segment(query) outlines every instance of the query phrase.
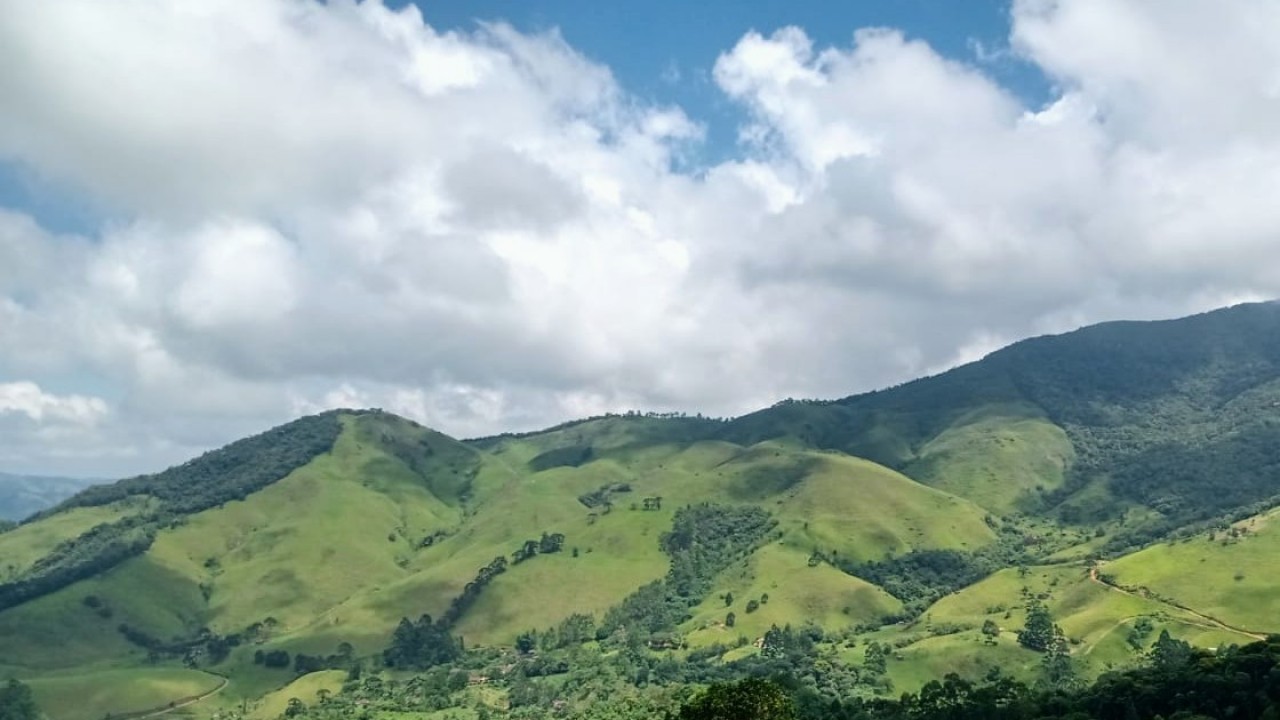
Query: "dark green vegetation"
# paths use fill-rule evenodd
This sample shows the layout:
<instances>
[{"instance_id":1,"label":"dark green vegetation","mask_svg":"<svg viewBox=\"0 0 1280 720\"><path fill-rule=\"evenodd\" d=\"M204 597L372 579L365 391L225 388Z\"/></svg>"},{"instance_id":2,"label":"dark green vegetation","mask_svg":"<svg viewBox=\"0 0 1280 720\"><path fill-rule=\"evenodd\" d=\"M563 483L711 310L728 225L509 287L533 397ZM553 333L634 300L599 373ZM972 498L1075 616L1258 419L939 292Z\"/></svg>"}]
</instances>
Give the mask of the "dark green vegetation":
<instances>
[{"instance_id":1,"label":"dark green vegetation","mask_svg":"<svg viewBox=\"0 0 1280 720\"><path fill-rule=\"evenodd\" d=\"M155 475L147 475L85 489L50 510L35 515L30 522L78 507L99 507L144 498L150 503L146 510L114 522L97 525L77 537L64 540L24 571L0 584L0 610L49 593L109 569L149 549L159 529L179 523L183 517L234 500L243 500L251 493L278 480L332 447L341 429L336 412L306 418L235 443Z\"/></svg>"},{"instance_id":2,"label":"dark green vegetation","mask_svg":"<svg viewBox=\"0 0 1280 720\"><path fill-rule=\"evenodd\" d=\"M0 671L25 679L55 720L152 710L186 698L194 715L409 718L738 716L858 717L969 717L997 701L1007 717L1111 716L1102 698L1122 687L1159 688L1177 674L1202 671L1213 687L1254 694L1231 701L1249 717L1271 690L1250 685L1272 647L1249 645L1275 631L1280 602L1271 567L1280 542L1274 499L1280 486L1280 308L1250 305L1171 322L1109 324L1016 344L973 364L895 388L832 402L787 402L735 420L632 414L590 418L538 432L461 442L379 411L338 411L296 421L157 474L87 490L0 536ZM1134 717L1205 711L1131 688ZM781 686L734 682L782 677ZM88 708L62 703L67 698L93 698Z\"/></svg>"},{"instance_id":3,"label":"dark green vegetation","mask_svg":"<svg viewBox=\"0 0 1280 720\"><path fill-rule=\"evenodd\" d=\"M40 714L30 688L16 680L10 679L0 690L0 720L39 720Z\"/></svg>"},{"instance_id":4,"label":"dark green vegetation","mask_svg":"<svg viewBox=\"0 0 1280 720\"><path fill-rule=\"evenodd\" d=\"M788 693L787 683L756 679L714 685L678 709L678 720L914 720L1131 720L1137 718L1280 718L1280 639L1212 653L1198 650L1163 635L1138 668L1104 675L1088 688L1031 687L1008 678L997 677L974 684L952 674L898 700L825 704L806 692Z\"/></svg>"},{"instance_id":5,"label":"dark green vegetation","mask_svg":"<svg viewBox=\"0 0 1280 720\"><path fill-rule=\"evenodd\" d=\"M1180 527L1257 503L1272 504L1279 493L1280 447L1280 305L1269 303L1240 306L1173 321L1104 323L1067 334L1022 341L956 370L889 389L832 402L790 403L730 422L724 436L743 441L794 434L806 443L877 461L928 484L955 483L947 475L960 450L932 451L940 438L995 415L1014 420L1039 419L1061 428L1069 439L1074 459L1055 488L1052 477L1036 478L1035 491L1020 497L1018 507L1072 523L1091 524L1118 519L1127 508L1139 507L1152 512L1118 534L1110 546L1118 550L1157 538ZM994 477L993 481L1017 488L1017 477Z\"/></svg>"}]
</instances>

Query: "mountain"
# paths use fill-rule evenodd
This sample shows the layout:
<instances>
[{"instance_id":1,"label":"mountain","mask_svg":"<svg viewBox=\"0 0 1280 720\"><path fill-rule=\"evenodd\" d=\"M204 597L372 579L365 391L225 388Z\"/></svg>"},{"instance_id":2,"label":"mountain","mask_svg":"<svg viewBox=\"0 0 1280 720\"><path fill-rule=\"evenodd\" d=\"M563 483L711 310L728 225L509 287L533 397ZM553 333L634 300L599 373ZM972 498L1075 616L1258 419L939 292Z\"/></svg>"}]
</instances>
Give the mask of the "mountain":
<instances>
[{"instance_id":1,"label":"mountain","mask_svg":"<svg viewBox=\"0 0 1280 720\"><path fill-rule=\"evenodd\" d=\"M998 512L1017 510L1055 516L1067 523L1090 524L1127 517L1135 523L1120 538L1131 545L1232 510L1273 504L1280 483L1280 304L1266 303L1237 306L1187 318L1156 322L1115 322L1016 343L974 363L888 390L831 402L801 403L768 409L733 421L725 435L741 442L792 435L812 447L838 450L880 462L927 484L971 498Z\"/></svg>"},{"instance_id":2,"label":"mountain","mask_svg":"<svg viewBox=\"0 0 1280 720\"><path fill-rule=\"evenodd\" d=\"M460 441L382 411L335 411L294 421L158 473L85 489L0 535L0 674L25 678L51 717L73 719L142 712L189 700L197 716L243 711L269 718L325 694L335 712L374 707L387 711L549 714L562 711L653 714L671 706L671 687L783 671L826 700L910 691L950 671L976 680L996 671L1027 680L1043 673L1047 655L1020 642L1020 628L1046 612L1070 642L1069 662L1083 678L1138 661L1162 631L1206 647L1226 646L1266 635L1275 585L1267 571L1280 444L1280 307L1245 305L1167 322L1111 323L1018 343L969 365L898 387L835 401L791 401L732 420L633 414L586 419L539 432Z\"/></svg>"},{"instance_id":3,"label":"mountain","mask_svg":"<svg viewBox=\"0 0 1280 720\"><path fill-rule=\"evenodd\" d=\"M39 511L47 509L97 481L75 478L53 477L0 473L0 521L19 521Z\"/></svg>"}]
</instances>

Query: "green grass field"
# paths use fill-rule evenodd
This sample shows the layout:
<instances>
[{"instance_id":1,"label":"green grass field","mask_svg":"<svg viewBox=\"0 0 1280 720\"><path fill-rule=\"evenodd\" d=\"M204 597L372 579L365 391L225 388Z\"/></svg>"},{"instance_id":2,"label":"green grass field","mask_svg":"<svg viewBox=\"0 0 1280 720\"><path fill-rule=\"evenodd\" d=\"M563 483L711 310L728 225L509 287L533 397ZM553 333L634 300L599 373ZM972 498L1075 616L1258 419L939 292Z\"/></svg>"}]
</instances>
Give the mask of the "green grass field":
<instances>
[{"instance_id":1,"label":"green grass field","mask_svg":"<svg viewBox=\"0 0 1280 720\"><path fill-rule=\"evenodd\" d=\"M964 415L921 448L915 461L907 465L907 473L925 483L954 495L968 499L997 514L1005 514L1027 507L1034 507L1040 492L1056 489L1062 484L1065 471L1074 460L1074 451L1064 431L1033 408L997 405Z\"/></svg>"},{"instance_id":2,"label":"green grass field","mask_svg":"<svg viewBox=\"0 0 1280 720\"><path fill-rule=\"evenodd\" d=\"M99 720L107 715L163 709L171 703L208 693L218 688L223 682L220 677L199 671L174 668L135 668L103 671L62 677L58 676L32 679L29 683L39 705L51 720Z\"/></svg>"},{"instance_id":3,"label":"green grass field","mask_svg":"<svg viewBox=\"0 0 1280 720\"><path fill-rule=\"evenodd\" d=\"M1121 584L1146 588L1163 597L1229 624L1263 634L1280 631L1280 594L1276 590L1276 558L1280 556L1280 509L1238 523L1233 527L1237 537L1226 531L1217 531L1211 540L1207 533L1183 541L1155 545L1106 564L1103 570Z\"/></svg>"},{"instance_id":4,"label":"green grass field","mask_svg":"<svg viewBox=\"0 0 1280 720\"><path fill-rule=\"evenodd\" d=\"M809 566L808 551L783 544L771 544L761 549L745 562L722 573L711 596L693 610L694 617L686 626L690 645L696 647L719 643L732 645L740 635L752 641L760 639L771 626L800 625L813 622L827 629L838 629L875 620L901 609L901 603L877 587L825 564ZM753 613L746 610L747 603L752 600L759 602L765 594L769 597ZM736 616L733 628L725 626L725 618L730 611ZM733 603L727 606L721 596L732 593Z\"/></svg>"}]
</instances>

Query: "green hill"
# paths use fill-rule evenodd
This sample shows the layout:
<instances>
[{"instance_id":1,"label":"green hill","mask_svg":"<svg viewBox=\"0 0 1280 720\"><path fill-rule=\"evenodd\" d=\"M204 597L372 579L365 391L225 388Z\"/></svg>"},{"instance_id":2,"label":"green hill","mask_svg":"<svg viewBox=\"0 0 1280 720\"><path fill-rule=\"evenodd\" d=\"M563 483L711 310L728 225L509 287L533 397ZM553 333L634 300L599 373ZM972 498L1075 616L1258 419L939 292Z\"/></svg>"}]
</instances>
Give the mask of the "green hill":
<instances>
[{"instance_id":1,"label":"green hill","mask_svg":"<svg viewBox=\"0 0 1280 720\"><path fill-rule=\"evenodd\" d=\"M26 678L56 717L87 717L52 698L66 692L92 699L94 714L133 712L208 691L211 676L229 681L186 713L245 711L264 718L288 708L290 695L364 697L364 706L421 711L572 707L624 701L652 710L657 688L784 670L831 698L915 690L947 670L976 679L997 671L1029 679L1040 674L1043 656L1016 641L1030 605L1042 602L1069 639L1072 662L1085 678L1139 660L1161 630L1210 648L1246 641L1270 627L1275 586L1267 574L1280 442L1280 308L1257 304L1161 323L1114 323L1015 344L976 363L888 390L827 402L788 402L733 420L631 414L588 419L533 433L460 441L381 411L336 411L297 420L162 472L86 489L0 535L0 674ZM1174 540L1126 555L1124 551L1161 537ZM364 672L390 685L365 688ZM1095 578L1090 563L1111 556Z\"/></svg>"},{"instance_id":2,"label":"green hill","mask_svg":"<svg viewBox=\"0 0 1280 720\"><path fill-rule=\"evenodd\" d=\"M1280 490L1280 346L1280 304L1267 303L1237 306L1187 318L1156 322L1115 322L1016 343L972 364L886 390L829 402L791 402L733 420L721 434L738 442L785 438L874 460L927 483L970 498L996 512L1035 511L1070 523L1087 524L1116 519L1133 506L1150 510L1143 522L1127 526L1113 547L1135 546L1190 523L1206 521L1234 509L1271 502Z\"/></svg>"}]
</instances>

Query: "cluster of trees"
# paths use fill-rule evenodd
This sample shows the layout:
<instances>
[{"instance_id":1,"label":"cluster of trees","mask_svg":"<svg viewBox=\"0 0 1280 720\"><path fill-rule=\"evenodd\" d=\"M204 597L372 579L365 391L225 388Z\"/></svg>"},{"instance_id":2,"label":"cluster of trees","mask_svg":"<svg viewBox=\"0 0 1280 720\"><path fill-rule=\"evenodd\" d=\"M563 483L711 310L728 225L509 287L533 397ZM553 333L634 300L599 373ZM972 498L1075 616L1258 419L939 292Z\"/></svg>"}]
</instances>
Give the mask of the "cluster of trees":
<instances>
[{"instance_id":1,"label":"cluster of trees","mask_svg":"<svg viewBox=\"0 0 1280 720\"><path fill-rule=\"evenodd\" d=\"M518 564L530 559L539 554L548 554L560 552L563 548L565 537L562 533L551 533L543 532L540 540L526 540L519 549L512 554L513 563Z\"/></svg>"},{"instance_id":2,"label":"cluster of trees","mask_svg":"<svg viewBox=\"0 0 1280 720\"><path fill-rule=\"evenodd\" d=\"M147 550L155 539L154 521L134 516L112 523L101 524L84 533L74 540L62 542L28 569L6 582L0 584L0 611L55 591L83 579L91 577Z\"/></svg>"},{"instance_id":3,"label":"cluster of trees","mask_svg":"<svg viewBox=\"0 0 1280 720\"><path fill-rule=\"evenodd\" d=\"M773 679L756 678L716 684L684 703L674 715L681 720L1132 720L1138 718L1280 718L1280 638L1240 648L1233 646L1214 653L1196 650L1163 634L1157 643L1144 666L1126 671L1105 674L1090 686L1065 686L1040 683L1032 687L1000 675L978 685L951 674L897 700L852 698L832 703L785 677Z\"/></svg>"},{"instance_id":4,"label":"cluster of trees","mask_svg":"<svg viewBox=\"0 0 1280 720\"><path fill-rule=\"evenodd\" d=\"M622 628L652 634L672 629L689 616L689 609L709 594L714 577L735 561L749 554L777 525L762 508L704 504L682 508L675 513L672 530L660 536L660 547L670 559L669 569L664 578L644 586L607 613L597 633L604 638Z\"/></svg>"},{"instance_id":5,"label":"cluster of trees","mask_svg":"<svg viewBox=\"0 0 1280 720\"><path fill-rule=\"evenodd\" d=\"M39 720L42 716L29 687L15 679L10 679L0 690L0 720Z\"/></svg>"},{"instance_id":6,"label":"cluster of trees","mask_svg":"<svg viewBox=\"0 0 1280 720\"><path fill-rule=\"evenodd\" d=\"M240 633L220 635L206 627L199 630L194 636L186 638L177 638L167 641L155 637L143 630L122 622L116 629L129 642L148 651L148 658L152 663L165 659L180 659L189 667L195 667L201 664L210 665L217 665L227 658L233 648L240 646L244 640L244 635Z\"/></svg>"},{"instance_id":7,"label":"cluster of trees","mask_svg":"<svg viewBox=\"0 0 1280 720\"><path fill-rule=\"evenodd\" d=\"M629 483L610 483L577 497L578 501L589 509L611 505L614 494L629 493L633 490Z\"/></svg>"},{"instance_id":8,"label":"cluster of trees","mask_svg":"<svg viewBox=\"0 0 1280 720\"><path fill-rule=\"evenodd\" d=\"M147 496L159 500L164 511L178 515L195 513L234 500L242 500L250 494L279 480L318 455L330 451L341 432L340 414L347 411L331 411L318 415L305 417L206 453L183 464L152 475L144 475L86 489L52 509L35 517L42 517L70 507L105 505L134 496Z\"/></svg>"},{"instance_id":9,"label":"cluster of trees","mask_svg":"<svg viewBox=\"0 0 1280 720\"><path fill-rule=\"evenodd\" d=\"M450 635L448 624L433 621L430 615L423 615L416 621L402 619L392 637L391 645L383 653L384 664L391 668L422 670L454 661L462 655L464 649L462 641Z\"/></svg>"},{"instance_id":10,"label":"cluster of trees","mask_svg":"<svg viewBox=\"0 0 1280 720\"><path fill-rule=\"evenodd\" d=\"M483 589L495 578L506 571L508 566L506 558L502 556L498 556L478 570L476 577L465 585L462 593L453 599L439 622L446 629L451 628L474 603Z\"/></svg>"},{"instance_id":11,"label":"cluster of trees","mask_svg":"<svg viewBox=\"0 0 1280 720\"><path fill-rule=\"evenodd\" d=\"M845 572L877 585L904 602L908 617L917 615L938 599L980 580L993 570L988 563L974 553L951 550L916 550L887 560L859 563L837 556L825 557L828 562Z\"/></svg>"}]
</instances>

